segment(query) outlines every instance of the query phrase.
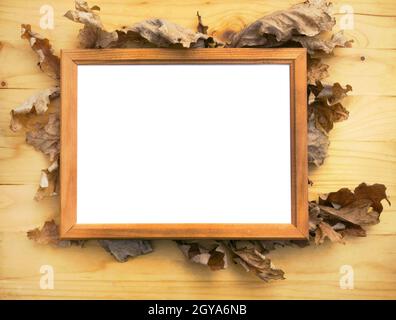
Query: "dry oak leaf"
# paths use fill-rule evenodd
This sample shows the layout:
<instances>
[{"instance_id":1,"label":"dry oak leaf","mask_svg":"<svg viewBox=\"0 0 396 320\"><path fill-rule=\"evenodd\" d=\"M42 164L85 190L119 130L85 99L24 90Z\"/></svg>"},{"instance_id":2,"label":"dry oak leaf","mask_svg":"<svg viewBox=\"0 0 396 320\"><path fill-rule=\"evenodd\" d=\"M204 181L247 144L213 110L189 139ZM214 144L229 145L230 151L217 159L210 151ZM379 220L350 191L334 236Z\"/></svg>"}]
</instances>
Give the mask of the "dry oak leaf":
<instances>
[{"instance_id":1,"label":"dry oak leaf","mask_svg":"<svg viewBox=\"0 0 396 320\"><path fill-rule=\"evenodd\" d=\"M308 0L303 3L297 4L286 10L277 11L258 20L249 25L241 31L233 36L230 47L276 47L291 41L294 36L304 36L313 37L324 31L330 31L335 24L335 19L331 17L329 7L326 0Z\"/></svg>"},{"instance_id":2,"label":"dry oak leaf","mask_svg":"<svg viewBox=\"0 0 396 320\"><path fill-rule=\"evenodd\" d=\"M263 255L259 250L256 245L251 242L243 241L228 241L226 242L228 249L229 247L234 256L233 261L239 264L248 272L252 272L264 281L284 279L284 273L282 270L273 268L272 264L270 259Z\"/></svg>"},{"instance_id":3,"label":"dry oak leaf","mask_svg":"<svg viewBox=\"0 0 396 320\"><path fill-rule=\"evenodd\" d=\"M307 62L307 72L308 84L316 84L317 81L320 81L328 77L329 75L328 71L329 65L322 63L320 59L316 58L312 58L308 57Z\"/></svg>"},{"instance_id":4,"label":"dry oak leaf","mask_svg":"<svg viewBox=\"0 0 396 320\"><path fill-rule=\"evenodd\" d=\"M329 105L333 105L337 103L346 97L348 92L352 91L352 87L348 83L344 89L339 83L335 83L332 85L323 85L319 80L315 82L315 85L309 85L308 89L310 93L314 94L315 99L322 100L326 101ZM348 115L340 115L344 117Z\"/></svg>"},{"instance_id":5,"label":"dry oak leaf","mask_svg":"<svg viewBox=\"0 0 396 320\"><path fill-rule=\"evenodd\" d=\"M308 85L309 98L313 93L314 100L308 104L308 115L310 120L311 115L313 114L315 118L315 124L316 128L320 129L327 133L332 130L335 122L339 122L348 119L349 113L339 101L340 101L346 97L348 92L352 90L351 85L346 85L345 90L339 83L335 83L332 85L323 85L320 81L316 81L316 85Z\"/></svg>"},{"instance_id":6,"label":"dry oak leaf","mask_svg":"<svg viewBox=\"0 0 396 320\"><path fill-rule=\"evenodd\" d=\"M27 237L32 240L39 244L43 244L45 245L49 244L54 245L60 247L69 247L74 244L82 246L84 243L84 241L68 240L61 240L59 237L59 228L57 224L56 224L54 220L49 220L51 221L46 221L41 229L37 228L27 232Z\"/></svg>"},{"instance_id":7,"label":"dry oak leaf","mask_svg":"<svg viewBox=\"0 0 396 320\"><path fill-rule=\"evenodd\" d=\"M31 47L37 54L39 58L38 64L41 70L49 76L55 79L60 79L60 59L55 55L49 40L36 33L31 30L31 26L28 24L21 24L21 38L28 40Z\"/></svg>"},{"instance_id":8,"label":"dry oak leaf","mask_svg":"<svg viewBox=\"0 0 396 320\"><path fill-rule=\"evenodd\" d=\"M41 115L45 113L48 109L50 101L60 96L60 87L53 87L39 92L25 100L22 104L12 110L11 109L11 114L10 129L15 132L21 129L26 126L28 121L35 115Z\"/></svg>"},{"instance_id":9,"label":"dry oak leaf","mask_svg":"<svg viewBox=\"0 0 396 320\"><path fill-rule=\"evenodd\" d=\"M204 25L202 21L202 17L200 15L198 11L197 12L197 20L198 18L197 30L198 32L203 34L207 34L208 28L208 26Z\"/></svg>"},{"instance_id":10,"label":"dry oak leaf","mask_svg":"<svg viewBox=\"0 0 396 320\"><path fill-rule=\"evenodd\" d=\"M363 226L367 225L371 225L379 223L379 218L380 214L376 211L370 209L372 205L372 201L367 199L358 199L344 207L337 209L332 207L320 205L319 206L324 216L330 219L335 219L342 222L348 222L354 225Z\"/></svg>"},{"instance_id":11,"label":"dry oak leaf","mask_svg":"<svg viewBox=\"0 0 396 320\"><path fill-rule=\"evenodd\" d=\"M361 183L355 188L353 192L347 188L342 188L336 192L332 192L326 195L322 195L319 200L319 204L328 206L332 206L338 209L346 206L352 203L357 200L364 199L372 201L372 208L379 213L382 213L383 209L381 202L382 200L386 200L390 206L391 204L386 194L386 187L382 184L378 184L368 185L365 183Z\"/></svg>"},{"instance_id":12,"label":"dry oak leaf","mask_svg":"<svg viewBox=\"0 0 396 320\"><path fill-rule=\"evenodd\" d=\"M48 122L44 125L38 123L36 130L27 132L26 137L26 142L31 145L36 149L49 156L50 161L55 161L60 152L60 125L59 116L57 113L49 114Z\"/></svg>"},{"instance_id":13,"label":"dry oak leaf","mask_svg":"<svg viewBox=\"0 0 396 320\"><path fill-rule=\"evenodd\" d=\"M75 0L75 10L70 10L66 12L64 16L73 21L84 24L84 28L79 31L79 36L80 46L84 48L105 48L109 47L111 43L117 40L117 32L107 32L104 28L99 15L94 11L98 11L101 9L97 6L89 7L87 1Z\"/></svg>"},{"instance_id":14,"label":"dry oak leaf","mask_svg":"<svg viewBox=\"0 0 396 320\"><path fill-rule=\"evenodd\" d=\"M216 47L222 44L214 38L202 33L198 33L168 21L161 19L150 19L142 21L131 26L110 32L105 30L99 16L88 5L86 1L76 1L76 10L70 10L64 15L70 20L84 24L84 28L80 32L79 37L81 46L85 48L121 48L156 47L178 47L185 48L208 47ZM96 5L95 10L100 9Z\"/></svg>"},{"instance_id":15,"label":"dry oak leaf","mask_svg":"<svg viewBox=\"0 0 396 320\"><path fill-rule=\"evenodd\" d=\"M382 207L381 201L385 199L388 203L390 206L391 204L386 194L386 189L385 185L381 184L379 184L367 185L366 183L362 183L354 189L354 194L357 200L358 199L368 199L372 201L372 208L380 214L381 214L383 210L383 205Z\"/></svg>"},{"instance_id":16,"label":"dry oak leaf","mask_svg":"<svg viewBox=\"0 0 396 320\"><path fill-rule=\"evenodd\" d=\"M346 243L343 241L343 237L341 234L334 230L332 226L325 222L320 222L317 227L317 228L315 232L315 244L317 245L321 244L326 240L324 239L329 238L331 242L333 242Z\"/></svg>"},{"instance_id":17,"label":"dry oak leaf","mask_svg":"<svg viewBox=\"0 0 396 320\"><path fill-rule=\"evenodd\" d=\"M126 41L130 41L135 46L140 43L139 39L144 39L143 43L148 43L156 47L192 48L201 48L222 46L222 43L207 35L199 32L198 33L163 19L148 19L117 31L119 40L111 46L115 47L126 47Z\"/></svg>"},{"instance_id":18,"label":"dry oak leaf","mask_svg":"<svg viewBox=\"0 0 396 320\"><path fill-rule=\"evenodd\" d=\"M152 252L153 250L150 241L144 240L134 240L130 239L120 240L98 240L98 243L115 258L118 262L126 262L130 257L134 257Z\"/></svg>"},{"instance_id":19,"label":"dry oak leaf","mask_svg":"<svg viewBox=\"0 0 396 320\"><path fill-rule=\"evenodd\" d=\"M327 230L330 233L329 229L325 227L319 228L319 224L323 222L327 223L331 228L342 236L348 235L353 236L366 236L366 232L363 226L371 225L379 223L379 216L383 209L381 201L385 199L390 203L386 195L386 187L381 184L368 185L363 183L356 187L354 192L346 188L342 188L336 192L329 193L328 195L323 195L319 197L319 203L310 203L310 230L311 234L315 234L315 238L321 243L322 237ZM333 232L328 238L337 240Z\"/></svg>"},{"instance_id":20,"label":"dry oak leaf","mask_svg":"<svg viewBox=\"0 0 396 320\"><path fill-rule=\"evenodd\" d=\"M322 165L327 155L328 147L330 142L328 137L326 133L316 127L316 124L314 115L311 115L308 122L308 163L318 166Z\"/></svg>"},{"instance_id":21,"label":"dry oak leaf","mask_svg":"<svg viewBox=\"0 0 396 320\"><path fill-rule=\"evenodd\" d=\"M331 39L327 40L322 38L318 36L311 37L305 36L293 36L291 41L298 42L302 47L306 48L309 54L313 54L317 52L323 52L329 55L333 51L335 47L351 47L353 40L347 40L344 35L342 31L332 35Z\"/></svg>"},{"instance_id":22,"label":"dry oak leaf","mask_svg":"<svg viewBox=\"0 0 396 320\"><path fill-rule=\"evenodd\" d=\"M329 193L328 195L322 195L319 199L319 206L324 213L330 215L331 217L357 225L362 226L376 224L379 222L379 217L383 210L383 207L381 203L382 200L386 200L390 206L391 204L386 195L386 187L382 184L367 185L366 183L361 183L353 192L346 188L342 188L336 192Z\"/></svg>"},{"instance_id":23,"label":"dry oak leaf","mask_svg":"<svg viewBox=\"0 0 396 320\"><path fill-rule=\"evenodd\" d=\"M181 250L187 259L191 261L199 264L206 265L212 270L218 270L227 268L227 259L224 247L220 242L208 240L192 240L190 241L186 240L182 241L176 241L180 250Z\"/></svg>"},{"instance_id":24,"label":"dry oak leaf","mask_svg":"<svg viewBox=\"0 0 396 320\"><path fill-rule=\"evenodd\" d=\"M58 179L59 173L58 168L59 170L59 161L57 158L46 170L42 170L40 180L39 187L37 191L36 190L35 200L39 201L45 198L45 197L49 197L54 196L58 194Z\"/></svg>"}]
</instances>

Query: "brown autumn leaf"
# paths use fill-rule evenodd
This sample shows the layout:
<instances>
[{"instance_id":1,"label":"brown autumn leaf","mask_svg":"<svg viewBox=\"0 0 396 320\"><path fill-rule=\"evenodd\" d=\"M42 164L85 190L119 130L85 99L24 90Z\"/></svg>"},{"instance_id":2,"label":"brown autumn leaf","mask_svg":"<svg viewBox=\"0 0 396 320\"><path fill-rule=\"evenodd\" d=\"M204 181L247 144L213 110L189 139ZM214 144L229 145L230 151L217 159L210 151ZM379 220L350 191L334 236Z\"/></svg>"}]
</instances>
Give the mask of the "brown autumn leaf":
<instances>
[{"instance_id":1,"label":"brown autumn leaf","mask_svg":"<svg viewBox=\"0 0 396 320\"><path fill-rule=\"evenodd\" d=\"M367 185L366 183L362 183L354 189L354 194L357 200L358 199L368 199L372 201L372 208L380 214L381 214L383 210L383 205L382 207L381 201L385 199L388 203L390 206L391 204L386 194L386 189L385 185L381 184L379 184Z\"/></svg>"},{"instance_id":2,"label":"brown autumn leaf","mask_svg":"<svg viewBox=\"0 0 396 320\"><path fill-rule=\"evenodd\" d=\"M337 219L337 221L348 222L354 225L363 226L367 225L371 225L379 223L379 218L380 214L376 211L370 209L373 204L371 200L365 199L358 199L344 207L337 209L332 207L320 205L321 210L323 215L328 216L326 217Z\"/></svg>"},{"instance_id":3,"label":"brown autumn leaf","mask_svg":"<svg viewBox=\"0 0 396 320\"><path fill-rule=\"evenodd\" d=\"M36 149L49 156L51 162L55 161L60 152L60 125L59 114L55 113L49 115L48 122L45 124L37 124L35 130L27 132L26 137L26 142L31 145Z\"/></svg>"},{"instance_id":4,"label":"brown autumn leaf","mask_svg":"<svg viewBox=\"0 0 396 320\"><path fill-rule=\"evenodd\" d=\"M317 245L321 244L326 240L324 239L329 238L331 242L334 242L345 243L343 240L343 236L332 228L328 223L324 222L319 222L317 230L316 228L315 237L315 244Z\"/></svg>"},{"instance_id":5,"label":"brown autumn leaf","mask_svg":"<svg viewBox=\"0 0 396 320\"><path fill-rule=\"evenodd\" d=\"M314 37L324 31L330 31L335 24L335 19L331 17L329 7L326 0L308 0L303 3L297 4L286 10L277 11L258 20L249 25L241 31L233 36L230 47L275 47L280 46L292 40L293 37L300 36Z\"/></svg>"},{"instance_id":6,"label":"brown autumn leaf","mask_svg":"<svg viewBox=\"0 0 396 320\"><path fill-rule=\"evenodd\" d=\"M27 126L28 121L37 115L41 115L45 113L48 109L50 101L60 96L60 87L54 87L47 89L43 90L30 97L17 107L11 110L11 114L10 129L15 132Z\"/></svg>"},{"instance_id":7,"label":"brown autumn leaf","mask_svg":"<svg viewBox=\"0 0 396 320\"><path fill-rule=\"evenodd\" d=\"M352 87L348 84L344 89L339 83L335 83L332 85L323 85L320 81L316 81L315 85L309 85L308 89L310 93L312 93L317 100L326 101L329 105L333 105L339 102L346 97L348 92L352 91ZM345 117L345 114L340 116Z\"/></svg>"},{"instance_id":8,"label":"brown autumn leaf","mask_svg":"<svg viewBox=\"0 0 396 320\"><path fill-rule=\"evenodd\" d=\"M333 51L335 47L351 47L353 40L346 39L342 31L332 35L331 39L324 39L318 36L308 37L310 36L293 36L291 40L299 43L303 47L307 49L308 54L313 54L319 52L323 52L329 54Z\"/></svg>"},{"instance_id":9,"label":"brown autumn leaf","mask_svg":"<svg viewBox=\"0 0 396 320\"><path fill-rule=\"evenodd\" d=\"M266 281L284 279L284 273L282 270L273 268L272 264L270 259L265 256L254 243L246 241L226 241L226 245L232 252L234 256L233 261L239 264L248 272L252 272L258 276L261 280Z\"/></svg>"},{"instance_id":10,"label":"brown autumn leaf","mask_svg":"<svg viewBox=\"0 0 396 320\"><path fill-rule=\"evenodd\" d=\"M118 261L121 262L126 262L130 257L134 257L152 252L153 250L150 241L144 240L125 239L115 240L108 240L102 239L104 240L98 240L98 243Z\"/></svg>"},{"instance_id":11,"label":"brown autumn leaf","mask_svg":"<svg viewBox=\"0 0 396 320\"><path fill-rule=\"evenodd\" d=\"M197 12L197 20L198 18L197 30L198 32L203 34L207 34L208 28L208 26L204 25L202 21L202 17L200 15L198 11Z\"/></svg>"},{"instance_id":12,"label":"brown autumn leaf","mask_svg":"<svg viewBox=\"0 0 396 320\"><path fill-rule=\"evenodd\" d=\"M333 85L323 85L320 81L316 81L316 85L308 85L308 92L313 94L314 100L308 104L308 114L309 118L313 114L315 118L315 127L327 133L333 128L335 122L339 122L348 119L349 113L340 102L340 101L346 97L348 92L352 90L352 86L348 85L344 88L338 83L334 83Z\"/></svg>"},{"instance_id":13,"label":"brown autumn leaf","mask_svg":"<svg viewBox=\"0 0 396 320\"><path fill-rule=\"evenodd\" d=\"M341 188L336 192L332 192L328 194L322 195L319 199L319 204L326 206L331 206L337 209L342 208L351 204L357 200L365 199L366 200L370 200L372 203L372 208L379 213L383 212L383 207L381 203L382 200L386 200L390 206L391 204L386 194L386 187L382 184L378 184L368 185L365 183L360 183L354 190L354 192L347 188Z\"/></svg>"},{"instance_id":14,"label":"brown autumn leaf","mask_svg":"<svg viewBox=\"0 0 396 320\"><path fill-rule=\"evenodd\" d=\"M224 247L220 242L212 240L180 240L176 241L180 250L181 250L187 259L191 261L199 264L206 265L212 270L218 270L227 268L227 259Z\"/></svg>"},{"instance_id":15,"label":"brown autumn leaf","mask_svg":"<svg viewBox=\"0 0 396 320\"><path fill-rule=\"evenodd\" d=\"M149 19L137 23L131 26L116 30L118 36L118 40L112 43L111 47L123 48L134 47L152 47L175 48L194 48L217 47L222 46L224 44L212 37L202 33L197 33L191 30L163 19Z\"/></svg>"},{"instance_id":16,"label":"brown autumn leaf","mask_svg":"<svg viewBox=\"0 0 396 320\"><path fill-rule=\"evenodd\" d=\"M318 166L322 165L327 155L328 147L330 142L328 137L326 133L316 127L316 123L314 115L312 114L309 119L308 124L308 163Z\"/></svg>"},{"instance_id":17,"label":"brown autumn leaf","mask_svg":"<svg viewBox=\"0 0 396 320\"><path fill-rule=\"evenodd\" d=\"M390 205L386 195L386 187L381 184L368 185L362 182L353 192L347 188L342 188L336 192L332 192L326 195L320 196L318 203L314 202L310 202L310 232L320 244L324 240L324 236L336 241L340 237L333 232L337 232L342 236L366 236L366 232L363 227L379 223L380 214L383 209L381 201L386 199ZM322 222L327 223L333 230L332 232L327 226L318 227Z\"/></svg>"},{"instance_id":18,"label":"brown autumn leaf","mask_svg":"<svg viewBox=\"0 0 396 320\"><path fill-rule=\"evenodd\" d=\"M21 38L28 40L31 47L37 54L39 58L38 64L41 70L49 76L55 79L60 79L60 59L55 55L49 40L36 33L31 30L31 26L28 24L21 24Z\"/></svg>"},{"instance_id":19,"label":"brown autumn leaf","mask_svg":"<svg viewBox=\"0 0 396 320\"><path fill-rule=\"evenodd\" d=\"M87 1L75 0L75 10L70 10L66 12L64 16L72 21L84 24L84 28L79 31L79 37L80 46L84 48L105 48L109 47L111 43L117 40L117 32L107 32L104 28L99 15L94 11L98 11L101 9L97 6L89 7Z\"/></svg>"},{"instance_id":20,"label":"brown autumn leaf","mask_svg":"<svg viewBox=\"0 0 396 320\"><path fill-rule=\"evenodd\" d=\"M308 57L307 62L307 72L308 84L312 84L315 85L316 81L320 81L328 77L329 75L328 71L329 65L322 63L320 59L316 58L312 58Z\"/></svg>"},{"instance_id":21,"label":"brown autumn leaf","mask_svg":"<svg viewBox=\"0 0 396 320\"><path fill-rule=\"evenodd\" d=\"M54 160L47 169L42 170L40 180L39 186L35 196L35 200L39 201L47 197L56 196L58 193L58 191L59 161L58 159Z\"/></svg>"},{"instance_id":22,"label":"brown autumn leaf","mask_svg":"<svg viewBox=\"0 0 396 320\"><path fill-rule=\"evenodd\" d=\"M93 9L88 6L87 2L76 0L76 10L70 10L64 15L69 19L76 22L84 24L84 28L80 32L79 38L81 46L85 48L126 48L149 47L168 47L181 48L216 47L223 44L208 35L198 32L198 33L163 19L149 19L139 22L127 27L111 32L105 30L98 14L95 13Z\"/></svg>"},{"instance_id":23,"label":"brown autumn leaf","mask_svg":"<svg viewBox=\"0 0 396 320\"><path fill-rule=\"evenodd\" d=\"M84 241L70 240L61 240L59 237L59 228L57 224L56 224L54 220L50 220L45 222L42 228L36 228L27 232L28 239L32 240L39 244L45 245L49 244L54 245L60 247L69 247L74 244L82 246L84 243Z\"/></svg>"}]
</instances>

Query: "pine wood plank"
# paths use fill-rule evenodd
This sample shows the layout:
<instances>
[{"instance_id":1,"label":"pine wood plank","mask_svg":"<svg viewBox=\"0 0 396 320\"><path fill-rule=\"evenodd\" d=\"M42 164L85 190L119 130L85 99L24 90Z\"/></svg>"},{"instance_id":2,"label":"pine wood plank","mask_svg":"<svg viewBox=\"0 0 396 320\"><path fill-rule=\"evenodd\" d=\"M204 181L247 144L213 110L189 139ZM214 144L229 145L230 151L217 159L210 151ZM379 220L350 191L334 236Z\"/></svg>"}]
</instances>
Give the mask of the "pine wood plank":
<instances>
[{"instance_id":1,"label":"pine wood plank","mask_svg":"<svg viewBox=\"0 0 396 320\"><path fill-rule=\"evenodd\" d=\"M315 183L310 189L311 200L319 192L328 192L344 186L353 187L361 181L386 183L394 207L385 207L380 224L369 228L369 237L350 240L346 245L329 245L299 249L288 248L274 251L271 255L274 263L286 271L287 280L265 284L231 264L229 271L211 272L204 267L188 262L171 241L154 241L155 252L122 264L115 262L111 256L92 242L85 249L76 247L64 249L36 245L26 238L26 230L39 226L45 220L57 215L59 208L57 199L48 199L38 203L33 200L41 169L48 163L43 156L25 144L23 134L9 132L8 127L10 109L39 89L55 83L36 68L37 59L25 40L19 38L19 24L30 23L36 30L52 40L55 48L74 48L77 44L76 35L80 26L61 17L67 10L73 7L72 1L57 1L53 3L55 10L55 30L38 30L40 1L9 0L0 2L0 87L17 89L0 89L0 298L32 299L55 298L185 298L189 299L208 298L244 298L259 299L282 298L317 298L352 299L373 298L396 299L396 252L395 248L396 202L396 115L395 32L396 2L392 0L352 0L347 3L353 7L355 14L355 29L345 32L355 40L354 49L337 49L334 56L325 60L331 65L329 82L336 81L353 85L352 96L344 102L350 112L350 119L336 125L331 134L329 157L322 167L311 171L310 177ZM259 0L244 2L238 0L188 1L130 0L121 2L116 0L90 2L100 6L102 19L108 30L151 17L163 17L187 27L194 28L196 24L195 10L200 11L205 23L210 26L209 32L223 33L237 30L266 13L287 7L296 1L283 0L279 1ZM39 290L39 267L44 264L51 264L55 270L55 290ZM343 290L339 288L339 267L345 264L351 265L355 272L355 290ZM336 13L345 1L333 1Z\"/></svg>"}]
</instances>

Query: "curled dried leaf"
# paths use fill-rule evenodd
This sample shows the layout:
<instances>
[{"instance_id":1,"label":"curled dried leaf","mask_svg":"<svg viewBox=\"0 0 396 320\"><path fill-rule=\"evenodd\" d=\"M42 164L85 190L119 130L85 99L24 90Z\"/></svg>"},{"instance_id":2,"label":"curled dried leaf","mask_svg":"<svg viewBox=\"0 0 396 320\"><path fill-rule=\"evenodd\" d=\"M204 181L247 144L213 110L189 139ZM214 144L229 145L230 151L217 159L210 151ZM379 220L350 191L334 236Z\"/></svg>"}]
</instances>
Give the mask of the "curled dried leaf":
<instances>
[{"instance_id":1,"label":"curled dried leaf","mask_svg":"<svg viewBox=\"0 0 396 320\"><path fill-rule=\"evenodd\" d=\"M45 125L41 124L37 124L36 130L30 131L26 134L26 142L31 145L36 149L49 156L50 161L54 161L58 156L60 152L60 122L58 113L54 113L49 115L48 121Z\"/></svg>"},{"instance_id":2,"label":"curled dried leaf","mask_svg":"<svg viewBox=\"0 0 396 320\"><path fill-rule=\"evenodd\" d=\"M329 65L322 63L320 59L316 58L308 58L307 63L308 61L307 72L308 84L316 84L317 81L320 81L324 79L329 75L328 71Z\"/></svg>"},{"instance_id":3,"label":"curled dried leaf","mask_svg":"<svg viewBox=\"0 0 396 320\"><path fill-rule=\"evenodd\" d=\"M380 213L369 209L372 205L372 201L367 199L359 199L344 207L337 209L332 207L320 205L321 210L323 215L330 219L334 219L338 221L348 222L352 224L360 226L371 225L379 223L379 219Z\"/></svg>"},{"instance_id":4,"label":"curled dried leaf","mask_svg":"<svg viewBox=\"0 0 396 320\"><path fill-rule=\"evenodd\" d=\"M69 247L74 244L82 246L84 243L84 241L68 240L61 240L59 237L59 228L57 224L56 224L54 220L50 220L45 222L42 228L36 228L27 232L27 237L31 240L35 241L36 243L45 245L49 244L54 245L60 247Z\"/></svg>"},{"instance_id":5,"label":"curled dried leaf","mask_svg":"<svg viewBox=\"0 0 396 320\"><path fill-rule=\"evenodd\" d=\"M341 234L334 230L332 226L325 222L319 222L317 230L316 228L315 239L315 244L319 245L323 243L327 237L328 238L329 238L331 242L333 242L346 243L343 241L343 237Z\"/></svg>"},{"instance_id":6,"label":"curled dried leaf","mask_svg":"<svg viewBox=\"0 0 396 320\"><path fill-rule=\"evenodd\" d=\"M324 31L330 31L335 24L335 19L330 16L329 5L326 0L308 0L302 3L293 6L289 9L275 12L260 19L249 25L234 36L231 43L231 47L275 47L280 46L292 40L293 36L302 36L313 37Z\"/></svg>"},{"instance_id":7,"label":"curled dried leaf","mask_svg":"<svg viewBox=\"0 0 396 320\"><path fill-rule=\"evenodd\" d=\"M15 132L27 126L28 121L35 115L41 115L45 113L48 109L50 101L60 96L60 87L54 87L41 91L30 97L26 100L20 105L11 111L10 129Z\"/></svg>"},{"instance_id":8,"label":"curled dried leaf","mask_svg":"<svg viewBox=\"0 0 396 320\"><path fill-rule=\"evenodd\" d=\"M351 47L353 40L348 40L344 35L342 31L332 35L333 36L329 40L316 36L311 37L307 36L293 36L291 40L300 44L301 46L306 48L309 54L313 54L317 52L323 52L329 54L333 51L335 47Z\"/></svg>"},{"instance_id":9,"label":"curled dried leaf","mask_svg":"<svg viewBox=\"0 0 396 320\"><path fill-rule=\"evenodd\" d=\"M105 30L102 23L99 15L95 12L101 9L97 6L89 7L87 1L75 0L75 10L70 10L66 12L64 16L69 19L75 22L84 24L84 28L79 31L79 38L80 46L84 48L105 48L110 47L111 43L117 40L117 32L109 32Z\"/></svg>"},{"instance_id":10,"label":"curled dried leaf","mask_svg":"<svg viewBox=\"0 0 396 320\"><path fill-rule=\"evenodd\" d=\"M282 270L273 268L272 264L270 259L265 256L254 243L245 241L241 242L237 241L227 241L227 247L231 250L234 255L233 260L237 263L244 267L246 271L255 273L260 279L266 281L284 279L284 273Z\"/></svg>"},{"instance_id":11,"label":"curled dried leaf","mask_svg":"<svg viewBox=\"0 0 396 320\"><path fill-rule=\"evenodd\" d=\"M384 184L379 184L367 185L366 183L362 183L356 187L353 192L347 188L342 188L336 192L332 192L326 195L322 195L320 198L319 204L326 206L331 206L338 209L346 207L352 204L358 200L367 200L371 201L371 208L376 211L380 214L383 210L383 207L381 203L382 200L386 200L390 206L391 204L386 194L386 188Z\"/></svg>"},{"instance_id":12,"label":"curled dried leaf","mask_svg":"<svg viewBox=\"0 0 396 320\"><path fill-rule=\"evenodd\" d=\"M222 44L218 41L207 35L199 32L197 33L191 30L163 19L148 19L135 24L131 26L117 31L119 39L116 43L113 44L114 47L125 47L125 41L127 40L134 45L141 43L146 44L148 43L157 47L194 48L202 48L212 46L214 47Z\"/></svg>"},{"instance_id":13,"label":"curled dried leaf","mask_svg":"<svg viewBox=\"0 0 396 320\"><path fill-rule=\"evenodd\" d=\"M323 130L319 130L316 126L316 123L314 115L311 115L308 122L308 163L318 166L322 165L327 155L328 148L329 144L329 139L327 135Z\"/></svg>"},{"instance_id":14,"label":"curled dried leaf","mask_svg":"<svg viewBox=\"0 0 396 320\"><path fill-rule=\"evenodd\" d=\"M212 270L218 270L227 268L227 259L224 247L220 242L215 241L195 240L188 241L176 241L180 249L186 257L191 261L200 264L206 265Z\"/></svg>"},{"instance_id":15,"label":"curled dried leaf","mask_svg":"<svg viewBox=\"0 0 396 320\"><path fill-rule=\"evenodd\" d=\"M308 88L309 93L312 93L314 97L313 101L308 104L308 114L310 118L313 113L315 120L315 127L327 133L333 128L335 122L339 122L348 119L349 113L339 101L340 101L346 97L348 92L352 90L352 86L348 85L344 88L338 83L334 83L333 85L324 85L318 80L315 85L309 85Z\"/></svg>"},{"instance_id":16,"label":"curled dried leaf","mask_svg":"<svg viewBox=\"0 0 396 320\"><path fill-rule=\"evenodd\" d=\"M383 207L381 203L382 200L386 200L390 206L391 204L386 194L386 189L385 185L382 184L378 184L368 185L365 183L361 183L360 185L355 188L354 192L356 199L367 199L372 201L372 208L380 214L382 213L383 209Z\"/></svg>"},{"instance_id":17,"label":"curled dried leaf","mask_svg":"<svg viewBox=\"0 0 396 320\"><path fill-rule=\"evenodd\" d=\"M76 10L70 10L64 15L69 19L76 22L84 24L84 28L80 32L79 37L81 46L85 48L126 48L157 47L192 48L215 47L224 45L221 42L203 33L193 31L163 19L151 19L145 20L124 28L110 32L105 30L98 14L93 11L85 1L76 1Z\"/></svg>"},{"instance_id":18,"label":"curled dried leaf","mask_svg":"<svg viewBox=\"0 0 396 320\"><path fill-rule=\"evenodd\" d=\"M386 187L381 184L368 185L363 183L355 188L354 192L346 188L342 188L336 192L329 193L328 195L322 195L319 199L319 203L310 203L310 232L315 235L319 243L323 242L325 234L331 232L326 226L319 228L320 223L325 222L335 231L339 232L340 235L365 236L367 231L362 227L379 223L380 214L383 209L381 201L386 199L390 205L386 195ZM327 237L337 241L337 236L332 233Z\"/></svg>"},{"instance_id":19,"label":"curled dried leaf","mask_svg":"<svg viewBox=\"0 0 396 320\"><path fill-rule=\"evenodd\" d=\"M134 257L152 252L152 247L150 241L144 240L133 240L127 239L129 240L98 240L99 244L114 257L117 261L122 262L126 262L130 257Z\"/></svg>"},{"instance_id":20,"label":"curled dried leaf","mask_svg":"<svg viewBox=\"0 0 396 320\"><path fill-rule=\"evenodd\" d=\"M28 40L31 47L37 54L39 58L38 64L41 70L52 78L56 79L60 79L60 59L55 55L49 40L36 33L31 30L31 26L28 24L21 24L21 38Z\"/></svg>"},{"instance_id":21,"label":"curled dried leaf","mask_svg":"<svg viewBox=\"0 0 396 320\"><path fill-rule=\"evenodd\" d=\"M203 34L207 34L208 28L208 26L204 25L202 21L202 17L200 15L198 11L197 12L197 17L198 21L197 30L198 32Z\"/></svg>"},{"instance_id":22,"label":"curled dried leaf","mask_svg":"<svg viewBox=\"0 0 396 320\"><path fill-rule=\"evenodd\" d=\"M58 173L59 165L59 160L57 159L46 169L42 170L40 180L39 186L34 199L38 201L43 199L46 197L56 196L58 193L58 181L59 171Z\"/></svg>"}]
</instances>

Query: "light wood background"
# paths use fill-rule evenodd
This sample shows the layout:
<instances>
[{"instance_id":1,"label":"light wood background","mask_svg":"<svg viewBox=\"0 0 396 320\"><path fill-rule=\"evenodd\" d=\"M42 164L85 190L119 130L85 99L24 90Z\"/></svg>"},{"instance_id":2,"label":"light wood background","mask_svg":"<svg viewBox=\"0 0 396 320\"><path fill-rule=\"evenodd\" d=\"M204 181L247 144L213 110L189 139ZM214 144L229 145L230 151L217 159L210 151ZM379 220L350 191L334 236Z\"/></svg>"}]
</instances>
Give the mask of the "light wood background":
<instances>
[{"instance_id":1,"label":"light wood background","mask_svg":"<svg viewBox=\"0 0 396 320\"><path fill-rule=\"evenodd\" d=\"M41 169L47 167L47 159L24 143L24 133L12 133L8 128L10 110L36 91L54 83L36 67L37 58L25 40L20 39L20 23L30 23L35 30L50 38L55 49L77 47L76 35L80 26L61 16L75 4L70 0L55 1L33 0L1 0L0 5L0 276L0 298L20 299L67 298L197 299L202 298L214 299L328 298L340 299L385 298L396 298L396 128L396 2L392 0L362 0L334 1L334 12L339 12L341 5L350 5L354 11L354 29L346 32L355 41L353 49L339 49L325 61L331 66L329 82L336 81L353 85L353 91L344 103L350 111L350 119L336 125L331 134L330 156L322 167L311 172L310 178L315 182L309 193L312 199L317 192L334 191L343 186L353 187L361 182L385 184L395 206L384 209L380 224L369 229L368 237L349 240L346 245L329 244L301 249L280 249L271 254L274 264L286 271L287 280L264 283L232 264L228 270L212 272L201 266L188 262L172 241L154 241L155 252L120 264L94 242L81 249L76 247L64 249L38 245L26 239L26 231L59 214L58 199L51 199L36 203L33 199ZM108 30L151 17L162 17L190 28L196 27L196 11L199 10L210 31L219 36L225 32L238 30L248 23L272 11L286 8L297 1L290 0L273 1L269 0L244 1L240 0L166 0L135 0L121 1L99 0L94 3L100 5L102 19ZM53 5L55 12L55 30L39 30L39 8L45 4ZM42 291L39 286L41 265L52 265L55 272L55 289ZM355 285L354 290L342 290L339 285L341 265L350 265L354 269Z\"/></svg>"}]
</instances>

